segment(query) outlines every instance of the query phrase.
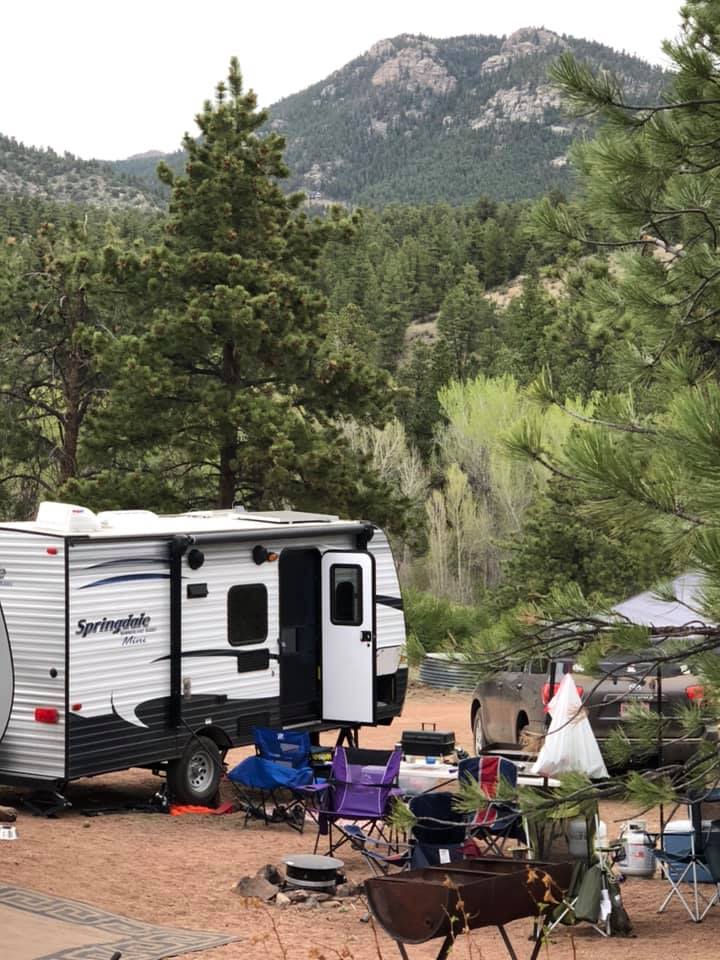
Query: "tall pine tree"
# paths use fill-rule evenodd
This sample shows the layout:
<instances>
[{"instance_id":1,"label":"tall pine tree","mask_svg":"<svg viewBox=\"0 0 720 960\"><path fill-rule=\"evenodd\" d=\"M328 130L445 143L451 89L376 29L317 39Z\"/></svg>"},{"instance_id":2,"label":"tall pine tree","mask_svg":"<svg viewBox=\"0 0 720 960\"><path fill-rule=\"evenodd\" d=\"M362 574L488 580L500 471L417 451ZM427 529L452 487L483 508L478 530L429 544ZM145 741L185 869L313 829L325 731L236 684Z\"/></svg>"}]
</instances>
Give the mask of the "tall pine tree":
<instances>
[{"instance_id":1,"label":"tall pine tree","mask_svg":"<svg viewBox=\"0 0 720 960\"><path fill-rule=\"evenodd\" d=\"M671 582L657 591L686 613L685 623L634 623L586 599L576 585L561 589L508 625L502 649L491 654L492 665L511 663L518 653L574 652L587 671L618 654L636 665L637 680L652 679L669 664L688 666L703 679L703 697L690 698L674 718L687 736L701 738L693 759L615 785L642 806L680 798L718 782L720 753L711 735L720 722L720 356L720 193L718 144L720 137L720 1L690 0L683 8L683 33L677 42L663 45L676 68L662 102L647 103L627 98L617 79L605 73L593 75L569 56L562 56L554 78L583 113L594 112L606 120L600 136L575 151L583 192L577 208L546 204L542 214L545 225L592 248L613 251L613 262L606 281L588 285L586 307L596 323L606 325L618 339L615 376L626 390L596 402L591 416L568 410L584 426L572 434L554 471L574 485L583 515L628 542L652 539L654 557L668 577L690 570L701 574L701 586L693 596L676 596ZM626 761L636 743L646 753L668 731L668 720L644 713L615 734L609 746L614 760ZM527 424L507 440L511 447L542 462L547 452ZM562 406L564 401L547 373L534 384L534 396L541 404ZM593 787L568 787L576 801Z\"/></svg>"},{"instance_id":2,"label":"tall pine tree","mask_svg":"<svg viewBox=\"0 0 720 960\"><path fill-rule=\"evenodd\" d=\"M183 143L188 157L184 175L178 177L161 165L160 178L171 187L170 215L164 243L141 259L117 259L116 277L135 289L136 330L133 335L106 342L106 363L119 370L118 386L110 395L102 415L94 419L96 452L105 451L107 461L101 487L85 490L88 497L125 503L144 494L157 501L230 506L237 498L250 505L323 505L342 510L373 486L344 448L336 423L342 415L363 419L381 417L388 393L387 376L339 348L335 338L328 339L324 299L316 290L318 256L331 233L347 229L336 214L324 224L310 220L301 212L302 194L285 195L278 184L288 175L282 156L285 141L275 133L260 134L268 114L257 109L255 93L244 91L238 63L233 58L228 78L197 118L199 138L186 135Z\"/></svg>"}]
</instances>

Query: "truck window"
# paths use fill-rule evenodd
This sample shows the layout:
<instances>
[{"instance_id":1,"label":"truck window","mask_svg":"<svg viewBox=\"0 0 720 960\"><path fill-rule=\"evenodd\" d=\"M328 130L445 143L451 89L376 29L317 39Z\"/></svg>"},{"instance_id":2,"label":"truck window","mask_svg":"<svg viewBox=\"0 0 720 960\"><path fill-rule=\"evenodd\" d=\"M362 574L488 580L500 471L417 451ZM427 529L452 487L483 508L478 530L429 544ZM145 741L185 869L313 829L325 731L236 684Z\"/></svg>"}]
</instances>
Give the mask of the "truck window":
<instances>
[{"instance_id":1,"label":"truck window","mask_svg":"<svg viewBox=\"0 0 720 960\"><path fill-rule=\"evenodd\" d=\"M262 643L268 638L268 607L267 590L265 584L244 584L231 587L228 592L227 611L228 642L234 646Z\"/></svg>"}]
</instances>

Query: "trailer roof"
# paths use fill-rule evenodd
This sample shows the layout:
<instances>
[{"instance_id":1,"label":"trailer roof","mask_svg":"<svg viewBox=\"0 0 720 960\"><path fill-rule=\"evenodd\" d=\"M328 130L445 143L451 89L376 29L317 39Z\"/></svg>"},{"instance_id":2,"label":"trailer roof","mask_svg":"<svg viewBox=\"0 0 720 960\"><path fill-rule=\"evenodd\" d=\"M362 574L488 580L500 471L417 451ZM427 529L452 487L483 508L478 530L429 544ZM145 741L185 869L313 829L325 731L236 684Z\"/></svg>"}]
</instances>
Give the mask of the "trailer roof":
<instances>
[{"instance_id":1,"label":"trailer roof","mask_svg":"<svg viewBox=\"0 0 720 960\"><path fill-rule=\"evenodd\" d=\"M106 511L98 513L77 505L51 502L45 502L40 505L37 518L31 521L0 521L0 528L63 537L96 539L147 536L171 537L175 535L198 535L216 533L251 533L255 531L279 532L290 528L298 532L304 528L347 527L349 521L343 521L334 515L293 511L267 511L249 512L239 508L219 510L196 510L181 514L160 515L148 510Z\"/></svg>"}]
</instances>

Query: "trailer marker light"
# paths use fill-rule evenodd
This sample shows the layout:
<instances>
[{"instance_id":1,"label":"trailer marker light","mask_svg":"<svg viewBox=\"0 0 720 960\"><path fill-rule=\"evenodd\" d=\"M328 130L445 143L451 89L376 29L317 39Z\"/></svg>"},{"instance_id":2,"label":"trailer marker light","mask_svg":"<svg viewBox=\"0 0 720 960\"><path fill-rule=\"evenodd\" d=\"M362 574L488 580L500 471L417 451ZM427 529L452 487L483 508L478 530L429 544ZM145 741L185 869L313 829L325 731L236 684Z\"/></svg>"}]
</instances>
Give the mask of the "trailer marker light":
<instances>
[{"instance_id":1,"label":"trailer marker light","mask_svg":"<svg viewBox=\"0 0 720 960\"><path fill-rule=\"evenodd\" d=\"M80 703L76 703L71 706L71 710L75 712L79 712L82 708L82 704Z\"/></svg>"},{"instance_id":2,"label":"trailer marker light","mask_svg":"<svg viewBox=\"0 0 720 960\"><path fill-rule=\"evenodd\" d=\"M57 547L49 547L45 550L47 554L53 556L57 555L58 551Z\"/></svg>"},{"instance_id":3,"label":"trailer marker light","mask_svg":"<svg viewBox=\"0 0 720 960\"><path fill-rule=\"evenodd\" d=\"M58 723L58 712L57 708L51 707L36 707L34 713L34 718L36 722L51 724L55 724Z\"/></svg>"}]
</instances>

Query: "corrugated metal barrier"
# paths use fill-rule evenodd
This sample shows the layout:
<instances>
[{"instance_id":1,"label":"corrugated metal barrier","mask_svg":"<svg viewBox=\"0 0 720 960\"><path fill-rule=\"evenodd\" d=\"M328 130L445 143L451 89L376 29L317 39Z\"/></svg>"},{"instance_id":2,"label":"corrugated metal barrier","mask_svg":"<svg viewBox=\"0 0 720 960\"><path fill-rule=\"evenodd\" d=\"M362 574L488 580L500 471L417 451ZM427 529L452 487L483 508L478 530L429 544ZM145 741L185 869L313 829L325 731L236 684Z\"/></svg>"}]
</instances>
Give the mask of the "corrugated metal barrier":
<instances>
[{"instance_id":1,"label":"corrugated metal barrier","mask_svg":"<svg viewBox=\"0 0 720 960\"><path fill-rule=\"evenodd\" d=\"M420 681L434 688L447 689L455 689L463 691L472 691L478 681L479 672L477 666L461 658L446 653L433 653L425 655L420 667L419 676Z\"/></svg>"}]
</instances>

